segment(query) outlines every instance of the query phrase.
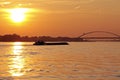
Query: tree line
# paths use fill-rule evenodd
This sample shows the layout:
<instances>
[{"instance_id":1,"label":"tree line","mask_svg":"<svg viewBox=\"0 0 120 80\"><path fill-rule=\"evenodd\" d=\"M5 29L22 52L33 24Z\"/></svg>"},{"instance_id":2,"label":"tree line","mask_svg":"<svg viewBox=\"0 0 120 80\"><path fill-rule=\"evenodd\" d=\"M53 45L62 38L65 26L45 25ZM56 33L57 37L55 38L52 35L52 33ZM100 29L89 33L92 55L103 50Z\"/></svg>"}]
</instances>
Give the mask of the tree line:
<instances>
[{"instance_id":1,"label":"tree line","mask_svg":"<svg viewBox=\"0 0 120 80\"><path fill-rule=\"evenodd\" d=\"M4 35L0 35L0 41L3 42L10 42L17 41L30 42L41 40L42 41L82 41L84 40L78 37L73 38L67 37L58 37L44 36L30 36L32 37L26 36L22 36L15 34L8 34Z\"/></svg>"}]
</instances>

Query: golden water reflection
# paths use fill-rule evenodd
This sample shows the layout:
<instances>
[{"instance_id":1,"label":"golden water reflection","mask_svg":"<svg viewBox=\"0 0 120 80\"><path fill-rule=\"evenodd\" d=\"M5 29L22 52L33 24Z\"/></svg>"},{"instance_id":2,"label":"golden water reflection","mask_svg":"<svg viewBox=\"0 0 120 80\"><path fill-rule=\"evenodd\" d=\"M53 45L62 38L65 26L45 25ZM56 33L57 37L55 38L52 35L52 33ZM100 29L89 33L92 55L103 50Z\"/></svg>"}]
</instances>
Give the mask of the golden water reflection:
<instances>
[{"instance_id":1,"label":"golden water reflection","mask_svg":"<svg viewBox=\"0 0 120 80\"><path fill-rule=\"evenodd\" d=\"M22 51L23 45L22 47L22 42L15 42L12 49L11 53L13 56L11 59L11 63L9 67L10 68L9 72L11 75L12 76L21 76L25 74L25 72L23 70L25 64L25 60L23 56L22 55L23 49Z\"/></svg>"}]
</instances>

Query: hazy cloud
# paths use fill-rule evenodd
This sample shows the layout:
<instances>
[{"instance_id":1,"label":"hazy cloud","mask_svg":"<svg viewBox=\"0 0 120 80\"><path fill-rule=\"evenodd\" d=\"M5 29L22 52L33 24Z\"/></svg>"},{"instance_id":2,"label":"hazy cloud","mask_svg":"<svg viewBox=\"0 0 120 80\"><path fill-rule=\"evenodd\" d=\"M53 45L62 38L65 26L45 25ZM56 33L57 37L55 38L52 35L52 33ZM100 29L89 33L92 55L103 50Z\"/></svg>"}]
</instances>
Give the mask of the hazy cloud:
<instances>
[{"instance_id":1,"label":"hazy cloud","mask_svg":"<svg viewBox=\"0 0 120 80\"><path fill-rule=\"evenodd\" d=\"M0 7L4 7L10 5L11 3L12 2L0 1Z\"/></svg>"},{"instance_id":2,"label":"hazy cloud","mask_svg":"<svg viewBox=\"0 0 120 80\"><path fill-rule=\"evenodd\" d=\"M64 5L62 6L67 5L65 6L70 5L74 5L82 3L89 3L95 1L93 0L3 0L1 1L0 2L0 6L3 7L18 7L16 6L25 7L39 7L45 5L43 6L48 5L62 5L60 6ZM32 6L33 5L35 6Z\"/></svg>"},{"instance_id":3,"label":"hazy cloud","mask_svg":"<svg viewBox=\"0 0 120 80\"><path fill-rule=\"evenodd\" d=\"M3 0L5 1L0 1L0 7L5 8L18 7L28 7L32 4L31 3L22 1L17 0L19 1L15 0L14 1L12 0Z\"/></svg>"},{"instance_id":4,"label":"hazy cloud","mask_svg":"<svg viewBox=\"0 0 120 80\"><path fill-rule=\"evenodd\" d=\"M74 10L78 11L82 10L82 12L87 11L85 12L92 11L94 12L99 10L101 12L106 12L106 11L110 12L112 9L112 13L114 11L118 11L119 6L120 2L120 0L113 0L115 1L111 0L0 0L0 7L4 8L19 7L35 8L45 9L45 10L49 11L49 10L54 12L56 11L61 12L74 11Z\"/></svg>"}]
</instances>

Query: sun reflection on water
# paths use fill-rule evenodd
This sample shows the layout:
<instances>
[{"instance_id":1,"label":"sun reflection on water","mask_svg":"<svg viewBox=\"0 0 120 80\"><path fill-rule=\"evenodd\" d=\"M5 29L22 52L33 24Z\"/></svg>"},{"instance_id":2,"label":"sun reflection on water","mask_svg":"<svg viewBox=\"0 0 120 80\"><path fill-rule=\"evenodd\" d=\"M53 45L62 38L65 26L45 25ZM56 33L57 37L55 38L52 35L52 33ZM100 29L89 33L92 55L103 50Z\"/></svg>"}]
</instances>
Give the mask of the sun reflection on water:
<instances>
[{"instance_id":1,"label":"sun reflection on water","mask_svg":"<svg viewBox=\"0 0 120 80\"><path fill-rule=\"evenodd\" d=\"M13 57L11 59L11 65L8 67L10 68L9 72L11 75L12 76L21 76L25 74L25 72L23 70L25 64L25 60L22 55L21 55L23 51L22 52L23 45L22 47L22 42L15 42L11 53L12 53Z\"/></svg>"}]
</instances>

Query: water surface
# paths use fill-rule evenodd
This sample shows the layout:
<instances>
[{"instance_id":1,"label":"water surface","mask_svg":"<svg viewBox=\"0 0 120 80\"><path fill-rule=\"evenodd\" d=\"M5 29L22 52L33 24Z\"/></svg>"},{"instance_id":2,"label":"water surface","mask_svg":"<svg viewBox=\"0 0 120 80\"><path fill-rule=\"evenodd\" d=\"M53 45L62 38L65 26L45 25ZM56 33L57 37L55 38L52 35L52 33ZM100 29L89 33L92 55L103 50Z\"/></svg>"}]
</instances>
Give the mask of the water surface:
<instances>
[{"instance_id":1,"label":"water surface","mask_svg":"<svg viewBox=\"0 0 120 80\"><path fill-rule=\"evenodd\" d=\"M120 80L120 42L70 42L69 45L41 46L34 46L32 42L0 42L0 80Z\"/></svg>"}]
</instances>

